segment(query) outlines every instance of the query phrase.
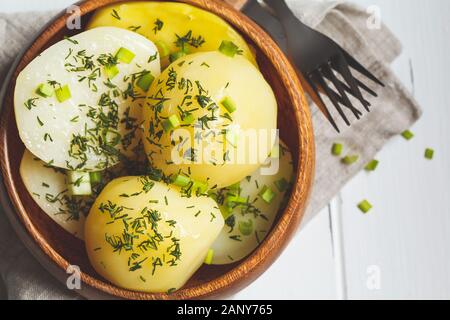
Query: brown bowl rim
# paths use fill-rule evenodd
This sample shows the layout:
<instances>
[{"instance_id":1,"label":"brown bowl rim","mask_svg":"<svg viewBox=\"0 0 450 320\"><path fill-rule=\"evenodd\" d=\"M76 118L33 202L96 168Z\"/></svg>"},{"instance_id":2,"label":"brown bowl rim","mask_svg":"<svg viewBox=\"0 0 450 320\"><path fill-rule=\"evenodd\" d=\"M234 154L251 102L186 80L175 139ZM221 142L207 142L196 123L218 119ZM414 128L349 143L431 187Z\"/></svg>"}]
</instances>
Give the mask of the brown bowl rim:
<instances>
[{"instance_id":1,"label":"brown bowl rim","mask_svg":"<svg viewBox=\"0 0 450 320\"><path fill-rule=\"evenodd\" d=\"M109 295L113 298L140 299L150 300L159 299L193 299L218 297L240 290L258 278L279 256L295 232L303 216L311 190L314 172L315 151L311 115L299 80L294 69L286 57L270 37L257 25L247 17L227 4L218 0L175 0L205 9L221 17L258 45L259 49L270 59L279 76L286 86L299 128L298 132L299 152L296 181L287 206L279 220L265 240L252 254L228 272L208 282L187 288L183 288L173 293L146 293L122 289L81 272L81 280L94 290L88 290L90 296L98 296ZM14 188L10 170L7 144L3 140L5 148L0 148L0 159L2 168L1 201L14 225L14 229L21 237L34 256L54 275L61 281L65 282L64 275L70 264L52 248L31 221ZM3 95L9 85L18 66L23 63L30 51L36 54L45 44L44 40L50 38L63 28L68 14L64 12L52 20L13 65L4 84ZM122 0L88 0L77 3L83 15L105 6L121 2L134 2L147 0L126 1ZM6 139L4 124L0 129L0 138ZM21 226L15 225L14 221L20 220ZM2 98L0 109L3 109L4 94ZM238 20L242 24L239 29L237 24ZM83 295L84 288L79 292Z\"/></svg>"}]
</instances>

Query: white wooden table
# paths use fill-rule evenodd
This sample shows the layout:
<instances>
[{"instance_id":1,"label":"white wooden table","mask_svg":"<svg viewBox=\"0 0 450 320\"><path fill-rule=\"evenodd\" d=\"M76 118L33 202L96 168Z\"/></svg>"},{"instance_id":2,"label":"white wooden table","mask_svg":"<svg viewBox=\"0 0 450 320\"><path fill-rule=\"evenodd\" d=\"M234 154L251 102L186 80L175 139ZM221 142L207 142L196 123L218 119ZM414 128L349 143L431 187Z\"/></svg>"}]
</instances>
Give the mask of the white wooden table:
<instances>
[{"instance_id":1,"label":"white wooden table","mask_svg":"<svg viewBox=\"0 0 450 320\"><path fill-rule=\"evenodd\" d=\"M376 5L380 8L383 21L397 34L404 44L404 53L392 66L397 74L415 95L425 112L423 117L413 129L417 137L408 143L400 137L389 143L379 155L380 167L374 174L361 173L343 189L336 199L299 233L279 260L254 284L235 297L241 299L413 299L450 299L450 210L446 202L450 196L450 90L445 72L450 71L450 44L448 37L450 30L450 2L446 0L353 0L365 7ZM71 4L74 0L1 0L0 11L5 12L57 9ZM361 215L355 204L366 197L375 205L369 215ZM426 146L436 149L435 161L426 161L423 155Z\"/></svg>"}]
</instances>

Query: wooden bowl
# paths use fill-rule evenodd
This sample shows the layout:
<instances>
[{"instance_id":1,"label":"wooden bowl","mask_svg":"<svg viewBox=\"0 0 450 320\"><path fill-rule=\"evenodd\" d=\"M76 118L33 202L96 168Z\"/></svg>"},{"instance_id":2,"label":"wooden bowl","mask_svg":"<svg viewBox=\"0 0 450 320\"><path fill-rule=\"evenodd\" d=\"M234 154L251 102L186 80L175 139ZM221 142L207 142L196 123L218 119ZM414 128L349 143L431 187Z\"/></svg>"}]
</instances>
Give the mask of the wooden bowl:
<instances>
[{"instance_id":1,"label":"wooden bowl","mask_svg":"<svg viewBox=\"0 0 450 320\"><path fill-rule=\"evenodd\" d=\"M270 233L257 250L244 260L228 266L203 266L183 288L171 294L161 293L154 294L130 291L115 286L101 278L90 265L82 242L66 232L50 219L35 203L26 191L19 174L20 161L24 151L24 147L19 137L14 117L13 98L16 77L23 68L41 52L50 45L62 39L64 35L70 35L75 32L66 29L66 19L69 15L63 14L52 21L24 53L13 66L4 86L0 122L0 158L3 180L0 184L0 196L3 207L20 237L36 258L57 278L65 283L67 268L71 265L79 266L81 270L82 288L79 293L89 298L162 299L181 299L222 298L234 293L248 285L264 272L278 257L296 230L302 218L312 185L315 158L313 134L310 113L300 83L292 66L270 37L248 18L224 2L217 0L181 0L184 2L207 10L225 19L238 30L255 49L258 62L264 75L276 94L279 106L279 125L281 137L289 146L293 153L296 176L296 182L286 208L280 213ZM121 0L90 0L79 3L84 26L94 10ZM237 5L241 0L229 0Z\"/></svg>"}]
</instances>

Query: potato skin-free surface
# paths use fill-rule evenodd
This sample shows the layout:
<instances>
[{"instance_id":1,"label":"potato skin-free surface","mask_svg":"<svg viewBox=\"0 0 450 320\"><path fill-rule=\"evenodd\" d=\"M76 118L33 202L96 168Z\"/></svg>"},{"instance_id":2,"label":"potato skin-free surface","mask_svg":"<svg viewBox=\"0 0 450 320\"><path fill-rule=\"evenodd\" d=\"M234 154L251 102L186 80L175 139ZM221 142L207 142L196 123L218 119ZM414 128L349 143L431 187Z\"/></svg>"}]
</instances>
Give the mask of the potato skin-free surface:
<instances>
[{"instance_id":1,"label":"potato skin-free surface","mask_svg":"<svg viewBox=\"0 0 450 320\"><path fill-rule=\"evenodd\" d=\"M248 256L252 251L256 249L265 238L270 230L280 209L285 203L291 188L291 182L293 178L293 172L292 155L284 143L280 143L280 148L279 157L274 158L270 157L268 162L272 165L278 161L278 170L270 174L266 174L260 168L250 176L242 180L239 185L239 196L248 200L249 204L235 207L232 212L220 234L212 246L214 253L212 264L220 265L234 263ZM260 193L265 186L270 188L275 194L273 199L269 204L261 198ZM249 234L243 234L240 229L240 223L251 225ZM286 184L280 191L278 188L280 179ZM219 191L220 194L225 195L230 192L227 188ZM265 166L266 171L269 166Z\"/></svg>"},{"instance_id":2,"label":"potato skin-free surface","mask_svg":"<svg viewBox=\"0 0 450 320\"><path fill-rule=\"evenodd\" d=\"M174 62L152 83L144 110L144 145L151 164L157 168L162 169L166 175L173 175L181 171L195 180L206 182L211 186L225 187L238 182L252 173L263 164L270 152L275 141L277 120L277 104L273 91L257 68L239 54L232 58L216 51L189 55ZM167 118L175 115L181 122L177 130L167 131L163 128ZM230 113L221 102L226 98L231 98L237 109ZM186 112L190 114L193 122L188 124L183 123Z\"/></svg>"},{"instance_id":3,"label":"potato skin-free surface","mask_svg":"<svg viewBox=\"0 0 450 320\"><path fill-rule=\"evenodd\" d=\"M26 149L20 167L20 175L25 186L30 195L42 210L54 221L68 232L80 239L83 240L84 236L84 227L85 217L89 211L89 207L93 200L91 197L82 197L74 198L69 195L67 189L67 180L66 175L62 171L46 166L46 163L36 158Z\"/></svg>"},{"instance_id":4,"label":"potato skin-free surface","mask_svg":"<svg viewBox=\"0 0 450 320\"><path fill-rule=\"evenodd\" d=\"M132 75L149 71L154 78L160 74L160 63L157 49L153 43L144 37L133 32L113 27L102 27L80 33L69 39L62 40L47 49L38 56L21 71L16 82L14 102L15 115L20 137L27 149L37 157L55 167L78 171L100 171L113 166L120 161L118 152L130 158L135 155L134 151L140 140L141 109L140 104L146 93L136 85ZM132 52L135 56L131 63L117 62L118 74L108 82L105 61L116 54L122 47ZM70 89L70 98L60 102L55 91L66 86ZM50 86L51 96L43 97L36 92L38 87L43 84Z\"/></svg>"},{"instance_id":5,"label":"potato skin-free surface","mask_svg":"<svg viewBox=\"0 0 450 320\"><path fill-rule=\"evenodd\" d=\"M256 65L254 55L245 41L229 24L217 16L206 11L187 4L168 2L130 2L128 3L113 5L97 11L89 23L88 28L93 28L101 26L114 26L136 31L156 43L164 43L170 53L172 53L180 51L180 47L176 45L178 39L177 35L182 38L191 32L190 39L195 39L185 46L190 53L212 51L218 50L220 45L223 40L231 41L237 45L242 51L243 56ZM168 61L167 56L163 61L163 65L167 65ZM159 46L160 51L161 53L161 44Z\"/></svg>"},{"instance_id":6,"label":"potato skin-free surface","mask_svg":"<svg viewBox=\"0 0 450 320\"><path fill-rule=\"evenodd\" d=\"M178 188L158 182L154 182L145 177L124 177L112 181L106 186L93 205L85 224L85 240L88 256L96 271L106 279L123 288L146 292L165 292L180 289L202 264L210 246L222 229L224 222L216 203L208 197L181 198Z\"/></svg>"}]
</instances>

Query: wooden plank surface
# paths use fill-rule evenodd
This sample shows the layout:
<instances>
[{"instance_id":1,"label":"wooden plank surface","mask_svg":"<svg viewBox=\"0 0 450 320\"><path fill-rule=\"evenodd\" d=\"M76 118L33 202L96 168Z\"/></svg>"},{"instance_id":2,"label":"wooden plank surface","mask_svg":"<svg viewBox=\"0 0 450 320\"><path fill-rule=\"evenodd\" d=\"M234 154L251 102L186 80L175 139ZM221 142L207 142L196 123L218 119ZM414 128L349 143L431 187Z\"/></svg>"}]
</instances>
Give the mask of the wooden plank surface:
<instances>
[{"instance_id":1,"label":"wooden plank surface","mask_svg":"<svg viewBox=\"0 0 450 320\"><path fill-rule=\"evenodd\" d=\"M341 215L348 297L368 299L383 298L393 299L404 298L413 299L450 298L450 210L447 203L450 193L450 127L447 123L450 119L448 79L447 73L450 69L450 44L448 40L450 7L450 2L445 0L422 1L418 0L357 0L361 4L367 6L379 5L382 18L402 40L404 52L394 65L394 69L407 87L412 91L424 110L424 116L413 129L416 136L410 143L400 137L390 143L378 156L380 163L379 170L371 174L362 173L343 189L340 199L336 198L334 206L337 216ZM362 215L356 207L357 202L367 198L373 203L374 209L366 216ZM432 161L424 160L424 149L430 146L436 150L436 158ZM379 287L373 285L379 277Z\"/></svg>"}]
</instances>

